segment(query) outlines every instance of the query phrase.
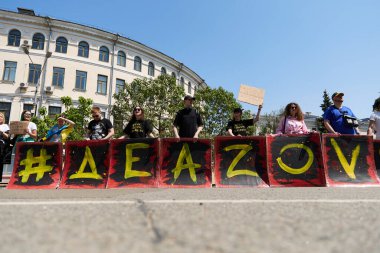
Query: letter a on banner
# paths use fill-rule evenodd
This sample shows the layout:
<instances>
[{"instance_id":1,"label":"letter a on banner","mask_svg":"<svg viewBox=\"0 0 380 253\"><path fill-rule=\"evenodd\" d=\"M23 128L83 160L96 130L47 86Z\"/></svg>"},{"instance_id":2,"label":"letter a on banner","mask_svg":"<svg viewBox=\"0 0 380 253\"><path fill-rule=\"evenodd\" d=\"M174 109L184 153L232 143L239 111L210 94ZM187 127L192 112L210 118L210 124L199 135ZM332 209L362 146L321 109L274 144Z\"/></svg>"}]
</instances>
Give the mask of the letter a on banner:
<instances>
[{"instance_id":1,"label":"letter a on banner","mask_svg":"<svg viewBox=\"0 0 380 253\"><path fill-rule=\"evenodd\" d=\"M160 171L160 175L159 186L162 187L186 188L203 187L211 187L211 141L206 139L202 139L182 138L179 140L175 138L167 138L161 140Z\"/></svg>"},{"instance_id":2,"label":"letter a on banner","mask_svg":"<svg viewBox=\"0 0 380 253\"><path fill-rule=\"evenodd\" d=\"M7 188L10 189L55 189L58 185L61 176L62 162L62 147L61 143L29 143L17 143L16 149L16 153L13 172Z\"/></svg>"},{"instance_id":3,"label":"letter a on banner","mask_svg":"<svg viewBox=\"0 0 380 253\"><path fill-rule=\"evenodd\" d=\"M157 164L157 157L159 144L158 139L148 138L143 138L141 139L128 139L112 140L110 146L111 160L107 188L138 187L156 187L158 183L156 177L156 170L158 173Z\"/></svg>"},{"instance_id":4,"label":"letter a on banner","mask_svg":"<svg viewBox=\"0 0 380 253\"><path fill-rule=\"evenodd\" d=\"M338 136L330 134L323 134L323 151L327 186L371 186L380 184L376 171L374 159L373 140L371 136L345 135Z\"/></svg>"},{"instance_id":5,"label":"letter a on banner","mask_svg":"<svg viewBox=\"0 0 380 253\"><path fill-rule=\"evenodd\" d=\"M99 141L74 141L66 143L66 152L65 163L62 180L60 184L59 188L105 188L107 180L109 164L109 157L108 153L109 145L109 140L101 140Z\"/></svg>"},{"instance_id":6,"label":"letter a on banner","mask_svg":"<svg viewBox=\"0 0 380 253\"><path fill-rule=\"evenodd\" d=\"M258 136L256 137L215 137L215 183L217 187L240 187L244 186L249 187L263 187L268 186L268 180L266 164L267 164L266 157L266 141L265 137Z\"/></svg>"},{"instance_id":7,"label":"letter a on banner","mask_svg":"<svg viewBox=\"0 0 380 253\"><path fill-rule=\"evenodd\" d=\"M316 133L305 135L289 135L267 136L267 149L268 171L270 186L319 186L325 186L323 164L320 141L320 135Z\"/></svg>"}]
</instances>

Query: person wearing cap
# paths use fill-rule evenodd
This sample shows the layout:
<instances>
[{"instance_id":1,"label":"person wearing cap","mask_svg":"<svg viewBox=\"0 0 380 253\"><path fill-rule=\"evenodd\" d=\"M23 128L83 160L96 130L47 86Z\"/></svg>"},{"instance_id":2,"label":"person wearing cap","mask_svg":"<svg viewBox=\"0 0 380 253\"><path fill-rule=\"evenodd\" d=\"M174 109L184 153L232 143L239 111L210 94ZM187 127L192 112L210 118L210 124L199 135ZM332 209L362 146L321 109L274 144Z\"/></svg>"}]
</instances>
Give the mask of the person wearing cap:
<instances>
[{"instance_id":1,"label":"person wearing cap","mask_svg":"<svg viewBox=\"0 0 380 253\"><path fill-rule=\"evenodd\" d=\"M44 141L55 142L60 142L65 143L66 139L68 136L73 130L73 128L75 124L74 122L66 118L64 114L61 114L59 118L58 116L57 122L47 133L45 137L40 140Z\"/></svg>"},{"instance_id":2,"label":"person wearing cap","mask_svg":"<svg viewBox=\"0 0 380 253\"><path fill-rule=\"evenodd\" d=\"M375 139L380 140L380 97L376 99L373 105L373 112L370 116L370 120L367 132L368 135L373 135L373 131L375 131L376 135L375 134Z\"/></svg>"},{"instance_id":3,"label":"person wearing cap","mask_svg":"<svg viewBox=\"0 0 380 253\"><path fill-rule=\"evenodd\" d=\"M253 126L255 123L259 121L260 113L263 105L259 105L257 113L255 118L250 119L242 120L242 113L243 109L239 108L235 108L233 112L233 115L232 120L228 122L226 130L227 130L227 134L231 136L247 136L247 129L249 126Z\"/></svg>"},{"instance_id":4,"label":"person wearing cap","mask_svg":"<svg viewBox=\"0 0 380 253\"><path fill-rule=\"evenodd\" d=\"M175 119L173 123L173 128L174 134L176 138L198 138L199 133L203 130L203 122L201 117L199 113L192 106L195 98L187 94L184 98L184 108L177 112Z\"/></svg>"},{"instance_id":5,"label":"person wearing cap","mask_svg":"<svg viewBox=\"0 0 380 253\"><path fill-rule=\"evenodd\" d=\"M326 128L329 133L338 134L356 134L359 132L357 128L352 125L348 124L345 121L344 117L347 116L354 118L356 118L351 109L342 105L344 100L343 99L344 93L340 92L336 92L332 94L332 99L334 104L328 108L326 110L323 116L325 129Z\"/></svg>"},{"instance_id":6,"label":"person wearing cap","mask_svg":"<svg viewBox=\"0 0 380 253\"><path fill-rule=\"evenodd\" d=\"M300 106L296 102L292 102L286 105L283 115L283 116L280 121L276 130L276 134L306 134L310 133L304 121L304 116Z\"/></svg>"}]
</instances>

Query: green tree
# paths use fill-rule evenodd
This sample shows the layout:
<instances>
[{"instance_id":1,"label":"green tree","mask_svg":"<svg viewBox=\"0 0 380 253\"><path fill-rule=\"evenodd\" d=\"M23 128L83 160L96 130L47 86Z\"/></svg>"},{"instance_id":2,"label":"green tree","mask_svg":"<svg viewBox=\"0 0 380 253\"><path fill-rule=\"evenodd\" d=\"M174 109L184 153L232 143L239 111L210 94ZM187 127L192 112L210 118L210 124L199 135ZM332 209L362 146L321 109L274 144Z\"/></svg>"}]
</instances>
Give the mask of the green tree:
<instances>
[{"instance_id":1,"label":"green tree","mask_svg":"<svg viewBox=\"0 0 380 253\"><path fill-rule=\"evenodd\" d=\"M172 123L176 112L183 107L182 101L185 94L183 88L177 85L175 78L168 75L161 75L155 79L135 79L130 84L125 86L124 90L114 94L115 101L111 111L114 118L114 124L116 136L122 135L122 131L125 124L128 122L132 115L132 111L135 106L141 106L144 110L145 119L151 120L154 128L159 134L159 137L167 137L172 136Z\"/></svg>"},{"instance_id":2,"label":"green tree","mask_svg":"<svg viewBox=\"0 0 380 253\"><path fill-rule=\"evenodd\" d=\"M204 127L201 136L208 138L213 137L217 135L222 135L225 131L228 121L231 120L232 113L234 108L241 107L234 97L233 93L227 91L221 87L213 89L214 88L206 87L205 88L199 89L196 95L195 107L199 110L204 122Z\"/></svg>"},{"instance_id":3,"label":"green tree","mask_svg":"<svg viewBox=\"0 0 380 253\"><path fill-rule=\"evenodd\" d=\"M320 106L323 112L325 112L327 108L331 106L333 104L326 90L324 90L323 95L323 102Z\"/></svg>"},{"instance_id":4,"label":"green tree","mask_svg":"<svg viewBox=\"0 0 380 253\"><path fill-rule=\"evenodd\" d=\"M265 114L260 117L260 126L259 135L274 134L276 133L276 130L283 114L284 110L283 108L277 111L272 111L272 112L268 114L268 113Z\"/></svg>"},{"instance_id":5,"label":"green tree","mask_svg":"<svg viewBox=\"0 0 380 253\"><path fill-rule=\"evenodd\" d=\"M47 115L47 110L44 106L39 109L39 117L33 116L33 117L31 121L35 123L37 127L38 139L42 138L42 137L46 136L47 131L53 126L55 121Z\"/></svg>"}]
</instances>

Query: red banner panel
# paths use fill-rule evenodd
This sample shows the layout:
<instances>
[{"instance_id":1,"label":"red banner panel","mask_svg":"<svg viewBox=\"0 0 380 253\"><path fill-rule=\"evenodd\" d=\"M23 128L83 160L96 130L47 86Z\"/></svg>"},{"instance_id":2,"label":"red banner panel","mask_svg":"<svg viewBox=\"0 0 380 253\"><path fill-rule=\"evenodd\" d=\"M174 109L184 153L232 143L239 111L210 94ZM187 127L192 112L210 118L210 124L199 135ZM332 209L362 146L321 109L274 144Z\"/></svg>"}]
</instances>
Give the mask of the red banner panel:
<instances>
[{"instance_id":1,"label":"red banner panel","mask_svg":"<svg viewBox=\"0 0 380 253\"><path fill-rule=\"evenodd\" d=\"M321 149L320 135L317 132L312 134L304 135L285 135L267 136L267 149L268 171L270 186L300 186L304 187L309 186L325 186L323 163Z\"/></svg>"},{"instance_id":2,"label":"red banner panel","mask_svg":"<svg viewBox=\"0 0 380 253\"><path fill-rule=\"evenodd\" d=\"M17 143L13 172L7 187L7 189L53 189L57 188L61 176L62 166L62 144L49 142L45 143L37 142L31 143L26 142L24 143Z\"/></svg>"},{"instance_id":3,"label":"red banner panel","mask_svg":"<svg viewBox=\"0 0 380 253\"><path fill-rule=\"evenodd\" d=\"M97 188L101 189L106 187L109 164L109 157L108 153L109 145L109 140L100 140L94 141L71 141L66 143L66 154L63 175L59 188Z\"/></svg>"},{"instance_id":4,"label":"red banner panel","mask_svg":"<svg viewBox=\"0 0 380 253\"><path fill-rule=\"evenodd\" d=\"M380 183L376 171L374 161L373 141L372 137L355 135L342 135L338 136L330 134L324 134L322 138L323 140L323 150L325 170L327 186L360 186L377 185Z\"/></svg>"},{"instance_id":5,"label":"red banner panel","mask_svg":"<svg viewBox=\"0 0 380 253\"><path fill-rule=\"evenodd\" d=\"M375 164L378 176L380 172L380 140L375 140L373 141L374 147L374 154Z\"/></svg>"},{"instance_id":6,"label":"red banner panel","mask_svg":"<svg viewBox=\"0 0 380 253\"><path fill-rule=\"evenodd\" d=\"M159 186L162 187L185 188L204 187L211 187L211 141L207 139L202 139L182 138L180 139L174 138L161 139L160 170Z\"/></svg>"},{"instance_id":7,"label":"red banner panel","mask_svg":"<svg viewBox=\"0 0 380 253\"><path fill-rule=\"evenodd\" d=\"M107 188L139 187L157 187L158 182L156 178L156 171L158 174L157 164L159 143L158 139L148 138L142 138L140 139L128 139L112 140L110 144L110 150L111 158Z\"/></svg>"},{"instance_id":8,"label":"red banner panel","mask_svg":"<svg viewBox=\"0 0 380 253\"><path fill-rule=\"evenodd\" d=\"M214 169L215 177L215 183L217 187L240 187L244 186L249 187L263 187L268 186L267 164L266 157L266 140L264 136L257 136L253 137L215 137L215 165Z\"/></svg>"}]
</instances>

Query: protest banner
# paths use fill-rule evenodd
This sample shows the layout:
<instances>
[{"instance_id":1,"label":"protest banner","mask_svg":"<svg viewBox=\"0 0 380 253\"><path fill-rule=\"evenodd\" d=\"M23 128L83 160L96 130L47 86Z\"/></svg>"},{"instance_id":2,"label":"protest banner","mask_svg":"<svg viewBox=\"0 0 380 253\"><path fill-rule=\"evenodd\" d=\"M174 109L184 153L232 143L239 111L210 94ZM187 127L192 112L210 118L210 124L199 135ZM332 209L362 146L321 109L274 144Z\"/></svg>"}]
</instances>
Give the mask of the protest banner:
<instances>
[{"instance_id":1,"label":"protest banner","mask_svg":"<svg viewBox=\"0 0 380 253\"><path fill-rule=\"evenodd\" d=\"M376 170L379 177L380 173L379 175L380 172L380 140L375 140L373 141L374 147L374 155Z\"/></svg>"},{"instance_id":2,"label":"protest banner","mask_svg":"<svg viewBox=\"0 0 380 253\"><path fill-rule=\"evenodd\" d=\"M324 176L320 137L319 133L312 133L314 134L300 135L285 135L267 136L267 149L268 171L270 186L325 186L325 181Z\"/></svg>"},{"instance_id":3,"label":"protest banner","mask_svg":"<svg viewBox=\"0 0 380 253\"><path fill-rule=\"evenodd\" d=\"M58 185L61 176L62 166L62 143L39 143L25 142L23 143L19 142L16 146L16 152L13 171L9 182L6 189L55 189Z\"/></svg>"},{"instance_id":4,"label":"protest banner","mask_svg":"<svg viewBox=\"0 0 380 253\"><path fill-rule=\"evenodd\" d=\"M107 188L139 187L157 187L158 181L157 182L156 172L158 175L158 164L157 157L159 150L159 143L158 139L150 138L142 138L140 139L128 139L112 140L110 143L110 154L111 158Z\"/></svg>"},{"instance_id":5,"label":"protest banner","mask_svg":"<svg viewBox=\"0 0 380 253\"><path fill-rule=\"evenodd\" d=\"M254 105L261 105L263 104L265 91L266 90L250 86L245 85L241 84L240 87L238 98L239 101L247 103Z\"/></svg>"},{"instance_id":6,"label":"protest banner","mask_svg":"<svg viewBox=\"0 0 380 253\"><path fill-rule=\"evenodd\" d=\"M214 170L216 187L263 187L268 186L267 164L266 155L266 140L264 136L257 136L251 137L215 137L215 165Z\"/></svg>"},{"instance_id":7,"label":"protest banner","mask_svg":"<svg viewBox=\"0 0 380 253\"><path fill-rule=\"evenodd\" d=\"M10 125L10 134L16 135L23 134L21 135L25 134L26 130L28 129L29 121L11 121L9 127Z\"/></svg>"},{"instance_id":8,"label":"protest banner","mask_svg":"<svg viewBox=\"0 0 380 253\"><path fill-rule=\"evenodd\" d=\"M160 150L160 168L159 187L165 187L182 188L211 187L211 141L208 139L201 139L183 138L179 139L175 138L167 138L161 139Z\"/></svg>"}]
</instances>

